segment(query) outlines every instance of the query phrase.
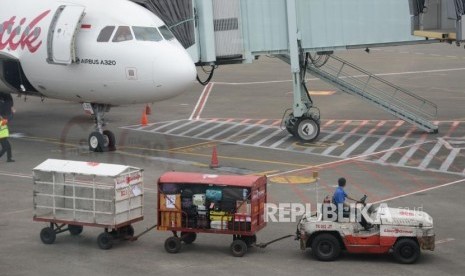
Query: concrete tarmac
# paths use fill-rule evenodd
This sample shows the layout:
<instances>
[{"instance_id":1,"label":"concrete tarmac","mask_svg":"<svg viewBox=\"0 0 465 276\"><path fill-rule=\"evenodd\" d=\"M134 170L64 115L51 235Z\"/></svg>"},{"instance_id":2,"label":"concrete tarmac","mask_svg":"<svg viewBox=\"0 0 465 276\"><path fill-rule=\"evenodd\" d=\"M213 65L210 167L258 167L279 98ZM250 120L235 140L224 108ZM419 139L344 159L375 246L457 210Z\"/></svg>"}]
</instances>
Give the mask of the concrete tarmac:
<instances>
[{"instance_id":1,"label":"concrete tarmac","mask_svg":"<svg viewBox=\"0 0 465 276\"><path fill-rule=\"evenodd\" d=\"M428 134L392 116L309 75L308 85L315 103L321 109L322 127L319 141L311 144L300 143L279 127L284 110L292 106L292 88L290 67L277 59L263 56L253 64L219 67L208 92L205 87L193 83L189 91L176 98L154 104L148 126L140 126L140 120L144 105L117 107L107 114L108 126L116 135L119 151L100 154L88 152L86 140L93 127L93 120L77 104L47 99L43 103L39 98L15 99L17 112L10 126L15 163L6 163L4 157L0 162L0 275L7 275L204 275L323 275L327 274L446 275L462 274L465 244L460 235L465 227L465 217L462 213L465 177L465 93L463 87L465 72L465 50L451 45L433 44L372 49L369 54L360 49L335 54L437 104L440 133ZM103 229L86 227L81 235L58 234L55 244L45 246L38 236L45 223L33 222L32 187L32 169L48 158L52 158L133 165L144 169L145 182L144 221L133 224L137 234L156 223L156 180L163 172L171 170L212 173L245 174L267 174L269 178L269 203L316 203L317 190L319 198L332 194L339 177L344 176L348 179L347 191L353 198L368 195L368 202L385 202L394 207L421 208L434 217L437 244L435 252L424 252L418 263L411 265L399 265L388 255L357 255L343 254L339 260L330 263L320 262L312 258L310 250L302 252L298 243L291 238L262 249L252 248L242 259L230 256L229 247L232 237L220 235L200 235L194 244L184 246L179 254L167 254L164 249L164 240L170 236L169 232L150 231L135 242L117 242L111 250L98 249L96 239ZM296 222L273 222L257 235L260 243L295 232ZM213 146L217 146L220 168L213 170L209 168ZM198 98L209 92L204 106L197 106ZM312 173L319 171L319 182L315 185Z\"/></svg>"}]
</instances>

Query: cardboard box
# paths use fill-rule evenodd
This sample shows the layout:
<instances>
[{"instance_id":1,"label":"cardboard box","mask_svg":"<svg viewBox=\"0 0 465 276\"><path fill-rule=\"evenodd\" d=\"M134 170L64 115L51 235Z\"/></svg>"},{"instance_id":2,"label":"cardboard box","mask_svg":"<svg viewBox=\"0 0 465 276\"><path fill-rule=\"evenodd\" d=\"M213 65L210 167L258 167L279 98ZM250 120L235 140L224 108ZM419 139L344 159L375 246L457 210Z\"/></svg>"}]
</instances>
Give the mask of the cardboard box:
<instances>
[{"instance_id":1,"label":"cardboard box","mask_svg":"<svg viewBox=\"0 0 465 276\"><path fill-rule=\"evenodd\" d=\"M181 213L173 212L162 212L164 211L160 212L161 216L161 222L160 226L163 227L180 227L182 226Z\"/></svg>"},{"instance_id":2,"label":"cardboard box","mask_svg":"<svg viewBox=\"0 0 465 276\"><path fill-rule=\"evenodd\" d=\"M174 195L166 194L162 194L159 196L160 202L160 210L163 211L181 211L181 195L179 194L172 194Z\"/></svg>"}]
</instances>

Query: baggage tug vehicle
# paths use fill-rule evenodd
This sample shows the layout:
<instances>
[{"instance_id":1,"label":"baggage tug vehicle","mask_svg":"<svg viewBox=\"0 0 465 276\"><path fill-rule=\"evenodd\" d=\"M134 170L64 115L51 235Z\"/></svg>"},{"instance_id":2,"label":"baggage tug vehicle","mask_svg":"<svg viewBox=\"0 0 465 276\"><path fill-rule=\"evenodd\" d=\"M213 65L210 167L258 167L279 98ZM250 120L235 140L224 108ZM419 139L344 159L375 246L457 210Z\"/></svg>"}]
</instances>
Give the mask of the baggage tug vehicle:
<instances>
[{"instance_id":1,"label":"baggage tug vehicle","mask_svg":"<svg viewBox=\"0 0 465 276\"><path fill-rule=\"evenodd\" d=\"M325 217L324 211L315 215L307 214L302 217L297 226L297 237L300 241L301 249L311 248L313 256L320 261L332 261L338 258L343 250L352 253L375 254L386 254L391 252L396 260L401 263L410 264L416 262L420 256L421 249L433 251L435 246L435 237L432 217L423 211L390 208L382 204L377 207L372 206L362 213L361 208L365 206L366 196L364 196L358 205L357 212L360 212L360 222L346 218L342 219L334 219L329 215ZM323 204L323 211L330 206Z\"/></svg>"}]
</instances>

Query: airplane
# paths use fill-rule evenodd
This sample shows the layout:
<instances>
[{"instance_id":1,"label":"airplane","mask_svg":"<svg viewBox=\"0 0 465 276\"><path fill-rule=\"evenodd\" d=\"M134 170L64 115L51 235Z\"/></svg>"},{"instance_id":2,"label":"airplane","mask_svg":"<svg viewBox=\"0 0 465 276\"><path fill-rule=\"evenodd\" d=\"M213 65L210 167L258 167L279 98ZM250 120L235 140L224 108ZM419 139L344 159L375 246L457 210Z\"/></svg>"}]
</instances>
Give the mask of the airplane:
<instances>
[{"instance_id":1,"label":"airplane","mask_svg":"<svg viewBox=\"0 0 465 276\"><path fill-rule=\"evenodd\" d=\"M196 79L196 69L192 59L161 19L146 9L130 1L122 0L2 0L0 6L0 106L9 107L13 106L11 94L32 95L81 103L93 113L95 120L95 130L88 137L89 149L94 152L112 151L116 149L115 135L110 130L104 130L104 115L114 106L161 101L182 94ZM8 113L9 109L1 112Z\"/></svg>"}]
</instances>

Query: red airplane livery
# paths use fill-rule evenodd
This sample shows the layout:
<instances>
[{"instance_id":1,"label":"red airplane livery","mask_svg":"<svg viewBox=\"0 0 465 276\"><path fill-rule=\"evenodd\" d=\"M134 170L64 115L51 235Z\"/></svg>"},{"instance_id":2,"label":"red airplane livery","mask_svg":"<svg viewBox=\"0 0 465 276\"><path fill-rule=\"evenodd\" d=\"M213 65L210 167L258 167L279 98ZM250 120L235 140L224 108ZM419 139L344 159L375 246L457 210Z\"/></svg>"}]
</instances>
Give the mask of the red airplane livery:
<instances>
[{"instance_id":1,"label":"red airplane livery","mask_svg":"<svg viewBox=\"0 0 465 276\"><path fill-rule=\"evenodd\" d=\"M41 28L36 25L51 12L47 10L35 18L24 28L23 28L27 22L27 18L22 18L17 25L17 17L13 16L8 20L3 22L0 26L0 50L4 50L5 48L9 47L9 49L14 51L19 47L23 50L26 48L32 53L36 52L42 44L42 41L38 41L41 33Z\"/></svg>"}]
</instances>

